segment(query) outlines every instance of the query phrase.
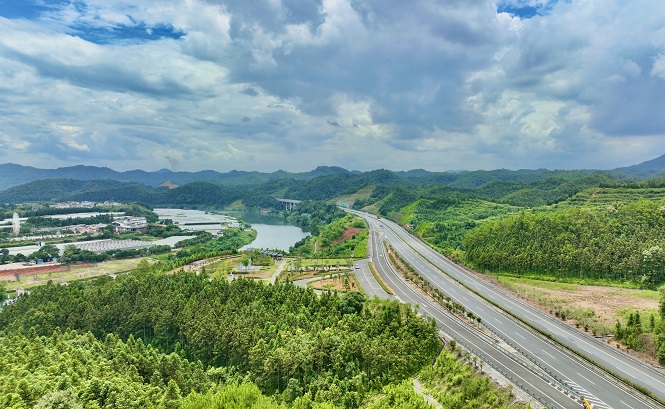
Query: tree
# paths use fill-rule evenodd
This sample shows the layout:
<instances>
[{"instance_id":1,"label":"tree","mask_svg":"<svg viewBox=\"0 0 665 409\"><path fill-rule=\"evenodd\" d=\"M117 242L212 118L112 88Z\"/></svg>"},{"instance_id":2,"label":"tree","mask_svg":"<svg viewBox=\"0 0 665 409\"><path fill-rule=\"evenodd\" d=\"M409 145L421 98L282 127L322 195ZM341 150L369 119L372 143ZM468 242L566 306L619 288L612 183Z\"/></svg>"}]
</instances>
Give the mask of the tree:
<instances>
[{"instance_id":1,"label":"tree","mask_svg":"<svg viewBox=\"0 0 665 409\"><path fill-rule=\"evenodd\" d=\"M15 262L24 262L28 260L27 256L21 253L20 252L12 257L12 261Z\"/></svg>"},{"instance_id":2,"label":"tree","mask_svg":"<svg viewBox=\"0 0 665 409\"><path fill-rule=\"evenodd\" d=\"M102 237L108 239L108 238L112 238L114 234L114 230L113 225L109 224L103 230Z\"/></svg>"},{"instance_id":3,"label":"tree","mask_svg":"<svg viewBox=\"0 0 665 409\"><path fill-rule=\"evenodd\" d=\"M47 260L52 258L56 258L60 255L60 250L56 246L52 244L47 244L42 246L39 250L31 254L30 257L36 260L38 259Z\"/></svg>"},{"instance_id":4,"label":"tree","mask_svg":"<svg viewBox=\"0 0 665 409\"><path fill-rule=\"evenodd\" d=\"M165 392L159 405L159 409L178 409L180 406L180 402L182 398L180 389L175 381L172 378L168 383L167 388Z\"/></svg>"},{"instance_id":5,"label":"tree","mask_svg":"<svg viewBox=\"0 0 665 409\"><path fill-rule=\"evenodd\" d=\"M364 305L366 299L364 295L360 293L356 292L349 292L341 296L340 305L339 304L340 310L343 314L357 314L361 312Z\"/></svg>"},{"instance_id":6,"label":"tree","mask_svg":"<svg viewBox=\"0 0 665 409\"><path fill-rule=\"evenodd\" d=\"M661 286L659 290L660 294L659 311L661 318L665 320L665 286Z\"/></svg>"},{"instance_id":7,"label":"tree","mask_svg":"<svg viewBox=\"0 0 665 409\"><path fill-rule=\"evenodd\" d=\"M69 389L68 390L60 391L60 390L48 393L38 400L34 408L37 409L83 409L83 405L79 402L75 392Z\"/></svg>"},{"instance_id":8,"label":"tree","mask_svg":"<svg viewBox=\"0 0 665 409\"><path fill-rule=\"evenodd\" d=\"M664 280L665 270L665 253L660 246L653 246L643 251L642 269L643 271L642 281L648 285L658 284Z\"/></svg>"}]
</instances>

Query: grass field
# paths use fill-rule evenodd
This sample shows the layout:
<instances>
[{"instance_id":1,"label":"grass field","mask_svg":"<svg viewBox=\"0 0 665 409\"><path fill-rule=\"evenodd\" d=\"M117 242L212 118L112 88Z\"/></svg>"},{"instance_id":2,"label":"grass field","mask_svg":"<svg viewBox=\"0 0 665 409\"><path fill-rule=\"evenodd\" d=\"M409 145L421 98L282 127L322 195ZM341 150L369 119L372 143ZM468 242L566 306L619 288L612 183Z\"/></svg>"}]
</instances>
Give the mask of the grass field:
<instances>
[{"instance_id":1,"label":"grass field","mask_svg":"<svg viewBox=\"0 0 665 409\"><path fill-rule=\"evenodd\" d=\"M341 267L345 266L349 266L353 264L353 259L302 259L301 262L302 267L316 267L320 268L327 267L335 267L339 265Z\"/></svg>"},{"instance_id":2,"label":"grass field","mask_svg":"<svg viewBox=\"0 0 665 409\"><path fill-rule=\"evenodd\" d=\"M348 205L352 204L359 199L366 200L370 197L373 192L375 188L374 186L366 186L354 193L349 195L344 195L336 197L328 201L328 203L333 204L344 203Z\"/></svg>"}]
</instances>

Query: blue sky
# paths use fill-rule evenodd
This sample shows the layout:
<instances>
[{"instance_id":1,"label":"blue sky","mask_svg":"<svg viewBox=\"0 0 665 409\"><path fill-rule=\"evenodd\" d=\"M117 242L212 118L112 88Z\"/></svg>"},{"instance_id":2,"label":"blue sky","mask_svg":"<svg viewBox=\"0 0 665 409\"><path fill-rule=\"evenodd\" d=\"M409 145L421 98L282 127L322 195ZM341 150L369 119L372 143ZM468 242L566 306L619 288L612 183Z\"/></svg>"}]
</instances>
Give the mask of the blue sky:
<instances>
[{"instance_id":1,"label":"blue sky","mask_svg":"<svg viewBox=\"0 0 665 409\"><path fill-rule=\"evenodd\" d=\"M356 170L422 168L435 171L452 169L591 168L606 169L638 163L665 154L665 1L511 0L500 1L378 0L76 0L0 0L0 161L49 168L81 164L127 169L306 171L320 165L334 165Z\"/></svg>"}]
</instances>

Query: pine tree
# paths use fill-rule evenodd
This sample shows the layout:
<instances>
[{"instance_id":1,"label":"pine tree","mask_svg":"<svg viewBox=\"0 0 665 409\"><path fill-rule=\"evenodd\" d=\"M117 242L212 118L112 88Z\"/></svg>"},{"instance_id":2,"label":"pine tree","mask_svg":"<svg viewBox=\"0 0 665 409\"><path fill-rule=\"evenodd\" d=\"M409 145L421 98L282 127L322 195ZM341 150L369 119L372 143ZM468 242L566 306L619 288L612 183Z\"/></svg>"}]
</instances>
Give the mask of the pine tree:
<instances>
[{"instance_id":1,"label":"pine tree","mask_svg":"<svg viewBox=\"0 0 665 409\"><path fill-rule=\"evenodd\" d=\"M175 381L172 378L168 383L166 391L165 391L159 406L160 409L179 409L182 398L180 389Z\"/></svg>"}]
</instances>

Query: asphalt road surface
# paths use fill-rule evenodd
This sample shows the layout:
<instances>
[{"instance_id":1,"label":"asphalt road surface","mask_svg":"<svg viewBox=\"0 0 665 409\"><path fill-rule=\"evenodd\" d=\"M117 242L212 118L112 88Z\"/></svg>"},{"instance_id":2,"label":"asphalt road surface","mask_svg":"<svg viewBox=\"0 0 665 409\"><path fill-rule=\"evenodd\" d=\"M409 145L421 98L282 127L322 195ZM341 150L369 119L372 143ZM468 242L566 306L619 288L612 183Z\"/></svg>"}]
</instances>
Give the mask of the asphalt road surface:
<instances>
[{"instance_id":1,"label":"asphalt road surface","mask_svg":"<svg viewBox=\"0 0 665 409\"><path fill-rule=\"evenodd\" d=\"M355 270L355 275L361 287L370 298L376 296L383 299L394 299L394 297L386 293L381 286L374 277L371 272L367 260L362 260L355 263L361 268Z\"/></svg>"},{"instance_id":2,"label":"asphalt road surface","mask_svg":"<svg viewBox=\"0 0 665 409\"><path fill-rule=\"evenodd\" d=\"M526 392L534 396L547 408L580 408L579 397L572 391L563 387L525 359L520 359L507 348L499 344L497 340L484 334L445 310L440 306L432 302L409 284L399 275L393 269L382 251L383 245L378 233L374 231L372 235L373 260L383 279L401 301L417 306L421 315L434 319L438 326L446 333L481 359L486 366L491 366L509 380Z\"/></svg>"},{"instance_id":3,"label":"asphalt road surface","mask_svg":"<svg viewBox=\"0 0 665 409\"><path fill-rule=\"evenodd\" d=\"M585 360L535 331L520 320L551 335L556 341L585 356L622 377L650 391L654 395L665 400L665 374L659 370L643 363L563 323L475 277L436 252L392 222L359 212L368 221L373 232L372 257L384 279L402 301L420 305L421 314L433 317L444 331L453 333L453 337L470 336L462 343L473 342L467 325L458 326L441 316L442 311L431 304L397 276L387 262L381 241L389 242L393 248L436 288L482 319L483 326L505 345L508 352L495 348L480 349L478 335L470 348L486 362L505 366L499 371L508 373L508 378L534 396L538 396L547 408L582 407L579 403L569 406L570 399L564 392L572 391L579 396L584 396L597 408L631 409L664 407ZM469 288L502 307L503 311L472 292ZM503 355L513 361L499 362ZM534 384L540 377L544 383ZM508 315L506 310L520 319Z\"/></svg>"}]
</instances>

